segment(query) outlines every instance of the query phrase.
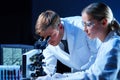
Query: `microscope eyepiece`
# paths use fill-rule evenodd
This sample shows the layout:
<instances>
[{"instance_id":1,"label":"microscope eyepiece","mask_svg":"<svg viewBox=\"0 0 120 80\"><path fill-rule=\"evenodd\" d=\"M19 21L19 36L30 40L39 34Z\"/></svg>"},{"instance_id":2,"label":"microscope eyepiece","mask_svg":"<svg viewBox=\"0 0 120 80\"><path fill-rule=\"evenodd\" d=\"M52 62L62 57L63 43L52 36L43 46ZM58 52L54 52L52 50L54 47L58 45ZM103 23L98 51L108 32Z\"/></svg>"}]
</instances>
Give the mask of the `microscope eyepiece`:
<instances>
[{"instance_id":1,"label":"microscope eyepiece","mask_svg":"<svg viewBox=\"0 0 120 80\"><path fill-rule=\"evenodd\" d=\"M41 49L42 50L46 48L48 44L48 42L50 38L49 36L45 39L40 38L36 43L35 41L34 48L37 49Z\"/></svg>"}]
</instances>

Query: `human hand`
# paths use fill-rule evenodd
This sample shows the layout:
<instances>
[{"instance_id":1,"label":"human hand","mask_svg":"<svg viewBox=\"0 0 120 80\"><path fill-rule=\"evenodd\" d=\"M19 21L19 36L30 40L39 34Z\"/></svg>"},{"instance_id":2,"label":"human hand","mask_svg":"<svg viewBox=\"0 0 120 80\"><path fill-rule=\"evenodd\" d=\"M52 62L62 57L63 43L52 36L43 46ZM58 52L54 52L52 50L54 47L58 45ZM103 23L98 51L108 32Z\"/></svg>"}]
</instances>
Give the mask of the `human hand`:
<instances>
[{"instance_id":1,"label":"human hand","mask_svg":"<svg viewBox=\"0 0 120 80\"><path fill-rule=\"evenodd\" d=\"M41 76L36 79L37 80L52 80L52 77L48 75L44 76Z\"/></svg>"},{"instance_id":2,"label":"human hand","mask_svg":"<svg viewBox=\"0 0 120 80\"><path fill-rule=\"evenodd\" d=\"M53 79L62 78L66 77L67 76L60 73L55 73L52 77Z\"/></svg>"}]
</instances>

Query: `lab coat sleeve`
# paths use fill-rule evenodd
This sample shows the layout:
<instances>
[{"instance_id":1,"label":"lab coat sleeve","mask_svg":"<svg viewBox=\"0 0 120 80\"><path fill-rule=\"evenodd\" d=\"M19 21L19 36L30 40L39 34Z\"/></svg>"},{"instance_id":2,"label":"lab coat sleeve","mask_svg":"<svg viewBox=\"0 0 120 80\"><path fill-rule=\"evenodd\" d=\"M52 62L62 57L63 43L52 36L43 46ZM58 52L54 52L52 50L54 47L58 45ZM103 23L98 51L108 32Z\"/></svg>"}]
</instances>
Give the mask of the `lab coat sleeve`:
<instances>
[{"instance_id":1,"label":"lab coat sleeve","mask_svg":"<svg viewBox=\"0 0 120 80\"><path fill-rule=\"evenodd\" d=\"M57 80L118 80L120 79L119 74L120 70L119 72L120 68L120 52L119 48L115 48L117 47L113 48L108 52L106 54L102 54L97 57L95 62L88 70L80 72L73 73L67 74L62 74L67 77L66 78L64 77L65 78L54 79Z\"/></svg>"},{"instance_id":2,"label":"lab coat sleeve","mask_svg":"<svg viewBox=\"0 0 120 80\"><path fill-rule=\"evenodd\" d=\"M56 46L54 50L52 50L52 52L56 58L64 64L71 68L73 68L78 69L78 65L76 64L74 64L76 63L71 60L71 56L60 48L59 46ZM53 48L55 47L51 47L51 49ZM79 67L79 69L80 69L80 68Z\"/></svg>"},{"instance_id":3,"label":"lab coat sleeve","mask_svg":"<svg viewBox=\"0 0 120 80\"><path fill-rule=\"evenodd\" d=\"M43 66L44 71L48 74L51 75L55 73L56 71L57 60L51 51L52 51L50 46L48 44L48 46L43 52L43 56L44 54L45 59L43 59L43 62L45 62L45 66Z\"/></svg>"},{"instance_id":4,"label":"lab coat sleeve","mask_svg":"<svg viewBox=\"0 0 120 80\"><path fill-rule=\"evenodd\" d=\"M70 55L64 51L62 50L61 49L59 46L55 46L49 45L43 52L43 54L45 58L43 61L44 63L45 61L45 66L43 66L44 71L48 74L54 74L56 71L57 59L63 63L64 64L70 67L70 68L74 68L77 69L78 67L78 65L73 62L70 58Z\"/></svg>"}]
</instances>

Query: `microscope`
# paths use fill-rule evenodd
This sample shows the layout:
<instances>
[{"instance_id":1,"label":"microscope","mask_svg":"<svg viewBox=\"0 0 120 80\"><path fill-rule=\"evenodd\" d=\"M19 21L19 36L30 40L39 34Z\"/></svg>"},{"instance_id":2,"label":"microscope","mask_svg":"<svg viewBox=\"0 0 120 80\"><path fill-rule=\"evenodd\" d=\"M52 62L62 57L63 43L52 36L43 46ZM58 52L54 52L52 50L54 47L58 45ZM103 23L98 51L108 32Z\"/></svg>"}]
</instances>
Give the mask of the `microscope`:
<instances>
[{"instance_id":1,"label":"microscope","mask_svg":"<svg viewBox=\"0 0 120 80\"><path fill-rule=\"evenodd\" d=\"M47 74L43 71L43 67L41 67L45 65L44 61L43 63L42 60L43 58L44 60L44 57L42 53L45 48L47 47L49 39L51 38L49 37L48 37L45 39L41 38L37 41L35 42L34 49L27 52L22 55L22 76L23 80L36 80L34 79L38 77L39 76L43 76Z\"/></svg>"}]
</instances>

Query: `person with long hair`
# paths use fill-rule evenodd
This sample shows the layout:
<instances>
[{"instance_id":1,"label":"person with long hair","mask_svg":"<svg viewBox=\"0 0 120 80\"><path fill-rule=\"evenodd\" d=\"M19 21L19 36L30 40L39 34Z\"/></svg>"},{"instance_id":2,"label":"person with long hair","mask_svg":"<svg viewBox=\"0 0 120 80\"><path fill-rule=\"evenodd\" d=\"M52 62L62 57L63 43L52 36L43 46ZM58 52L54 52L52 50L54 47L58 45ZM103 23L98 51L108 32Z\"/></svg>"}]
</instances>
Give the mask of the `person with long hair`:
<instances>
[{"instance_id":1,"label":"person with long hair","mask_svg":"<svg viewBox=\"0 0 120 80\"><path fill-rule=\"evenodd\" d=\"M95 62L87 69L84 71L80 71L75 73L63 74L58 74L53 76L52 79L58 80L56 79L58 78L60 80L120 80L120 26L118 22L114 17L112 11L109 6L103 3L93 3L87 6L87 7L83 9L82 14L82 21L84 26L84 30L90 39L99 38L102 42L102 44L99 49L97 55Z\"/></svg>"},{"instance_id":2,"label":"person with long hair","mask_svg":"<svg viewBox=\"0 0 120 80\"><path fill-rule=\"evenodd\" d=\"M55 11L49 10L47 10L43 12L38 16L38 18L36 22L35 28L36 34L44 38L45 40L47 37L51 37L50 38L48 42L48 46L46 48L43 52L43 54L45 58L43 61L45 62L45 66L42 67L47 75L52 75L57 72L61 73L68 72L75 72L81 70L83 70L87 68L93 63L97 52L100 45L101 45L101 41L97 39L97 38L93 40L89 39L84 31L84 27L80 21L82 21L82 17L80 16L75 16L60 18L60 17ZM70 68L72 69L69 71L64 67L60 65L58 65L58 61L59 61L63 64ZM62 47L62 44L60 44L64 41L67 43L66 46ZM89 60L90 56L92 58ZM68 46L68 50L67 48Z\"/></svg>"}]
</instances>

